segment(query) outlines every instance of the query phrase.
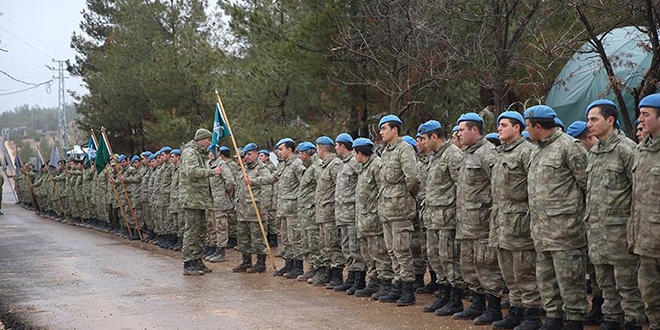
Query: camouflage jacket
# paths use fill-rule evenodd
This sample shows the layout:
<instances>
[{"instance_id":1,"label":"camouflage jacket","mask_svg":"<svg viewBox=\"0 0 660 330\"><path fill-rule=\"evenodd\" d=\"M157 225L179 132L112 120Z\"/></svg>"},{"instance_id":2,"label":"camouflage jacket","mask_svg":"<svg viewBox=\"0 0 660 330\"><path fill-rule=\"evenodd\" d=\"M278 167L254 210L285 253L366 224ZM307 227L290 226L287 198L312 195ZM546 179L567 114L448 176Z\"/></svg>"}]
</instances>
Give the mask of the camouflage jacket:
<instances>
[{"instance_id":1,"label":"camouflage jacket","mask_svg":"<svg viewBox=\"0 0 660 330\"><path fill-rule=\"evenodd\" d=\"M456 229L456 183L463 156L461 150L450 141L446 141L444 145L439 148L439 150L430 155L428 173L426 181L426 195L422 217L426 228L434 230L451 230Z\"/></svg>"},{"instance_id":2,"label":"camouflage jacket","mask_svg":"<svg viewBox=\"0 0 660 330\"><path fill-rule=\"evenodd\" d=\"M220 166L222 170L221 175L211 177L210 179L212 192L214 203L214 210L218 211L225 210L232 210L235 204L232 198L236 187L236 182L230 168L226 162L219 158L217 158L211 162L211 169Z\"/></svg>"},{"instance_id":3,"label":"camouflage jacket","mask_svg":"<svg viewBox=\"0 0 660 330\"><path fill-rule=\"evenodd\" d=\"M334 206L335 200L335 193L337 174L342 163L342 161L333 153L323 160L320 166L320 175L317 181L315 196L316 218L317 223L335 222L335 210Z\"/></svg>"},{"instance_id":4,"label":"camouflage jacket","mask_svg":"<svg viewBox=\"0 0 660 330\"><path fill-rule=\"evenodd\" d=\"M354 158L352 152L342 159L342 164L338 171L336 180L335 197L335 217L337 225L346 225L355 224L356 218L356 211L355 207L356 199L356 187L359 173L361 170L361 164Z\"/></svg>"},{"instance_id":5,"label":"camouflage jacket","mask_svg":"<svg viewBox=\"0 0 660 330\"><path fill-rule=\"evenodd\" d=\"M490 230L490 215L492 203L490 174L497 156L497 152L494 146L483 137L473 145L464 150L464 156L463 163L459 171L457 183L457 224L456 239L474 239L487 238Z\"/></svg>"},{"instance_id":6,"label":"camouflage jacket","mask_svg":"<svg viewBox=\"0 0 660 330\"><path fill-rule=\"evenodd\" d=\"M637 260L628 254L626 240L626 226L631 213L632 193L632 169L636 144L625 136L622 131L616 130L608 137L600 141L589 151L587 169L588 180L586 192L586 211L587 241L589 245L589 255L593 264L600 264L620 261Z\"/></svg>"},{"instance_id":7,"label":"camouflage jacket","mask_svg":"<svg viewBox=\"0 0 660 330\"><path fill-rule=\"evenodd\" d=\"M529 211L527 180L530 155L534 146L522 136L510 144L503 144L497 148L498 154L491 175L491 188L493 200L493 206L491 212L491 220L489 242L491 247L497 247L509 250L534 250L534 244L531 237Z\"/></svg>"},{"instance_id":8,"label":"camouflage jacket","mask_svg":"<svg viewBox=\"0 0 660 330\"><path fill-rule=\"evenodd\" d=\"M179 196L181 207L185 209L193 209L210 210L213 206L209 177L216 175L214 170L208 168L205 161L208 155L206 149L192 140L182 146L182 152L180 169Z\"/></svg>"},{"instance_id":9,"label":"camouflage jacket","mask_svg":"<svg viewBox=\"0 0 660 330\"><path fill-rule=\"evenodd\" d=\"M278 198L277 209L278 216L293 216L297 215L297 200L300 183L305 167L300 159L293 154L289 158L281 162L282 166L279 166L276 172L260 178L251 179L254 186L265 186L272 185L276 183L279 190L277 193Z\"/></svg>"},{"instance_id":10,"label":"camouflage jacket","mask_svg":"<svg viewBox=\"0 0 660 330\"><path fill-rule=\"evenodd\" d=\"M149 197L148 200L151 207L155 208L159 208L159 199L160 177L160 173L164 165L165 164L161 163L156 166L153 170L150 177L148 188L148 193Z\"/></svg>"},{"instance_id":11,"label":"camouflage jacket","mask_svg":"<svg viewBox=\"0 0 660 330\"><path fill-rule=\"evenodd\" d=\"M141 167L145 169L143 174L142 177L140 185L140 201L145 204L149 203L150 199L150 182L152 181L153 169L148 165L144 165L146 166Z\"/></svg>"},{"instance_id":12,"label":"camouflage jacket","mask_svg":"<svg viewBox=\"0 0 660 330\"><path fill-rule=\"evenodd\" d=\"M170 198L172 183L172 175L174 164L168 161L164 165L159 175L160 176L159 183L159 191L158 196L159 200L158 205L162 207L169 208Z\"/></svg>"},{"instance_id":13,"label":"camouflage jacket","mask_svg":"<svg viewBox=\"0 0 660 330\"><path fill-rule=\"evenodd\" d=\"M660 136L653 137L649 135L645 140L640 143L636 150L633 168L633 187L632 220L629 224L629 237L628 242L632 249L629 247L635 254L652 258L660 258L660 141Z\"/></svg>"},{"instance_id":14,"label":"camouflage jacket","mask_svg":"<svg viewBox=\"0 0 660 330\"><path fill-rule=\"evenodd\" d=\"M277 209L278 197L278 190L279 192L278 182L276 182L272 185L271 202L269 206L269 210L275 210ZM276 173L277 173L278 167L269 160L268 162L264 164L271 174Z\"/></svg>"},{"instance_id":15,"label":"camouflage jacket","mask_svg":"<svg viewBox=\"0 0 660 330\"><path fill-rule=\"evenodd\" d=\"M130 193L131 203L134 207L138 204L141 198L141 186L142 176L144 172L143 166L137 169L131 165L129 165L124 174L124 182L126 186Z\"/></svg>"},{"instance_id":16,"label":"camouflage jacket","mask_svg":"<svg viewBox=\"0 0 660 330\"><path fill-rule=\"evenodd\" d=\"M380 192L378 209L379 215L385 221L399 221L406 220L413 221L417 214L417 205L415 199L419 191L420 184L419 173L415 152L413 148L400 137L395 140L384 147L381 158L381 170L379 174Z\"/></svg>"},{"instance_id":17,"label":"camouflage jacket","mask_svg":"<svg viewBox=\"0 0 660 330\"><path fill-rule=\"evenodd\" d=\"M357 235L359 238L364 237L378 236L383 235L383 230L382 223L378 215L378 193L380 190L378 182L381 166L381 158L374 154L362 165L362 170L359 174L356 185L355 199L356 221Z\"/></svg>"},{"instance_id":18,"label":"camouflage jacket","mask_svg":"<svg viewBox=\"0 0 660 330\"><path fill-rule=\"evenodd\" d=\"M420 186L419 191L417 197L418 202L419 202L421 206L424 202L426 194L426 186L428 175L428 173L431 157L430 155L419 154L418 157L418 161L420 180Z\"/></svg>"},{"instance_id":19,"label":"camouflage jacket","mask_svg":"<svg viewBox=\"0 0 660 330\"><path fill-rule=\"evenodd\" d=\"M237 198L236 210L238 221L256 222L258 219L250 196L247 190L247 187L242 179L236 182L237 186L236 192ZM247 173L251 180L257 180L267 176L271 173L269 171L262 162L257 160L252 163L244 163L244 166ZM251 190L262 220L265 221L264 216L268 210L261 205L261 200L265 198L269 198L269 196L265 196L263 187L256 185L251 185Z\"/></svg>"},{"instance_id":20,"label":"camouflage jacket","mask_svg":"<svg viewBox=\"0 0 660 330\"><path fill-rule=\"evenodd\" d=\"M579 142L563 132L559 129L555 129L553 133L537 143L537 148L534 148L530 157L530 164L528 172L528 191L530 215L531 232L535 247L538 252L571 250L586 246L584 219L584 204L587 179L586 171L587 161L586 151Z\"/></svg>"},{"instance_id":21,"label":"camouflage jacket","mask_svg":"<svg viewBox=\"0 0 660 330\"><path fill-rule=\"evenodd\" d=\"M179 198L180 169L180 162L173 165L172 174L172 178L170 198L170 213L177 213L182 212L181 204ZM215 176L210 178L213 179ZM211 183L212 186L212 180Z\"/></svg>"}]
</instances>

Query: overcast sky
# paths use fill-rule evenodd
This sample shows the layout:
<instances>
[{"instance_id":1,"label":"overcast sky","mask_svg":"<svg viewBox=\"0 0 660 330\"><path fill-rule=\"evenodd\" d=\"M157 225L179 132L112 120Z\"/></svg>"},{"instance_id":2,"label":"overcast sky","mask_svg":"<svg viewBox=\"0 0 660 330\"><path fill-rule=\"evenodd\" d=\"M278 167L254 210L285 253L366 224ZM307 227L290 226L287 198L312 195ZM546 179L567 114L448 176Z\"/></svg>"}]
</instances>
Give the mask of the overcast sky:
<instances>
[{"instance_id":1,"label":"overcast sky","mask_svg":"<svg viewBox=\"0 0 660 330\"><path fill-rule=\"evenodd\" d=\"M44 85L31 90L8 95L2 95L33 87L7 77L3 72L27 83L36 84L51 80L56 73L49 70L46 66L57 66L52 60L73 60L76 52L69 47L73 31L80 31L79 24L82 19L81 11L86 7L85 0L0 0L0 112L14 109L15 107L26 104L31 106L36 105L43 107L54 107L58 106L57 79L48 87ZM85 94L85 89L82 85L82 80L72 77L65 80L65 89ZM66 102L71 104L72 100L67 93ZM69 76L65 70L65 77Z\"/></svg>"}]
</instances>

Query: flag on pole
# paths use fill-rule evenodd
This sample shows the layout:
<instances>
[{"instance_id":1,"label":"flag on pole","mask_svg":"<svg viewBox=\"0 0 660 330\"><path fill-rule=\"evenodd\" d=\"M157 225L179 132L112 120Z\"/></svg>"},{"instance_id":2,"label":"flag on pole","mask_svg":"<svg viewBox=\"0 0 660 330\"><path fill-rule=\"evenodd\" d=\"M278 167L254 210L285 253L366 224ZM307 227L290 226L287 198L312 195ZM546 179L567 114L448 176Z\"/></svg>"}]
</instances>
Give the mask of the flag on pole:
<instances>
[{"instance_id":1,"label":"flag on pole","mask_svg":"<svg viewBox=\"0 0 660 330\"><path fill-rule=\"evenodd\" d=\"M17 178L21 178L22 176L22 163L19 156L18 152L18 148L16 148L16 152L14 160L15 171L15 175Z\"/></svg>"},{"instance_id":2,"label":"flag on pole","mask_svg":"<svg viewBox=\"0 0 660 330\"><path fill-rule=\"evenodd\" d=\"M2 151L1 149L2 155L2 171L6 173L7 167L12 163L8 151L3 141L2 146Z\"/></svg>"},{"instance_id":3,"label":"flag on pole","mask_svg":"<svg viewBox=\"0 0 660 330\"><path fill-rule=\"evenodd\" d=\"M59 161L60 161L59 153L55 144L52 148L51 151L51 156L49 162L49 169L52 173L55 169L57 169Z\"/></svg>"},{"instance_id":4,"label":"flag on pole","mask_svg":"<svg viewBox=\"0 0 660 330\"><path fill-rule=\"evenodd\" d=\"M219 140L226 137L230 137L230 132L227 126L227 121L224 117L220 109L220 106L217 102L216 104L214 122L214 126L213 126L211 146L218 146ZM216 148L212 148L211 150L214 156L217 157L216 152Z\"/></svg>"},{"instance_id":5,"label":"flag on pole","mask_svg":"<svg viewBox=\"0 0 660 330\"><path fill-rule=\"evenodd\" d=\"M99 143L98 149L96 151L96 157L95 161L97 173L101 173L104 169L110 159L110 153L105 141L105 138L102 138Z\"/></svg>"},{"instance_id":6,"label":"flag on pole","mask_svg":"<svg viewBox=\"0 0 660 330\"><path fill-rule=\"evenodd\" d=\"M91 166L91 160L96 158L97 154L97 147L93 136L91 134L88 143L86 157L86 168L90 168Z\"/></svg>"},{"instance_id":7,"label":"flag on pole","mask_svg":"<svg viewBox=\"0 0 660 330\"><path fill-rule=\"evenodd\" d=\"M44 163L42 155L41 155L39 150L37 148L37 153L35 159L35 167L36 177L38 178L41 176L42 172L42 168Z\"/></svg>"}]
</instances>

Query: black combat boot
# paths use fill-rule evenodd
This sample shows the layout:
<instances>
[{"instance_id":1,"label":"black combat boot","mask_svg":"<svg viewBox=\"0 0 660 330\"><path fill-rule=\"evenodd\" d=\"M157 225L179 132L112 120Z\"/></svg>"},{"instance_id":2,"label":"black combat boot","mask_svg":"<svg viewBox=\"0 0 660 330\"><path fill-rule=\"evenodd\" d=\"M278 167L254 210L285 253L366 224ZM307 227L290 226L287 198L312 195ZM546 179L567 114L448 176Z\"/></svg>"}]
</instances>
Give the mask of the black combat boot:
<instances>
[{"instance_id":1,"label":"black combat boot","mask_svg":"<svg viewBox=\"0 0 660 330\"><path fill-rule=\"evenodd\" d=\"M226 252L225 248L221 247L219 247L216 249L216 253L209 258L208 261L213 263L222 262L226 261Z\"/></svg>"},{"instance_id":2,"label":"black combat boot","mask_svg":"<svg viewBox=\"0 0 660 330\"><path fill-rule=\"evenodd\" d=\"M382 297L388 296L391 293L392 289L392 285L391 281L387 280L381 280L380 286L378 291L376 293L372 294L371 299L374 300L378 300Z\"/></svg>"},{"instance_id":3,"label":"black combat boot","mask_svg":"<svg viewBox=\"0 0 660 330\"><path fill-rule=\"evenodd\" d=\"M285 265L281 268L272 274L275 276L282 276L293 268L294 264L294 263L293 259L285 259Z\"/></svg>"},{"instance_id":4,"label":"black combat boot","mask_svg":"<svg viewBox=\"0 0 660 330\"><path fill-rule=\"evenodd\" d=\"M139 234L138 234L137 230L133 230L132 235L129 239L133 241L140 240Z\"/></svg>"},{"instance_id":5,"label":"black combat boot","mask_svg":"<svg viewBox=\"0 0 660 330\"><path fill-rule=\"evenodd\" d=\"M402 281L400 280L396 280L389 293L385 296L381 296L378 300L380 302L395 302L401 298L402 292Z\"/></svg>"},{"instance_id":6,"label":"black combat boot","mask_svg":"<svg viewBox=\"0 0 660 330\"><path fill-rule=\"evenodd\" d=\"M437 283L437 275L434 271L430 271L430 276L431 280L426 286L417 288L416 291L417 294L431 294L438 290L439 290L439 286Z\"/></svg>"},{"instance_id":7,"label":"black combat boot","mask_svg":"<svg viewBox=\"0 0 660 330\"><path fill-rule=\"evenodd\" d=\"M228 240L227 247L228 249L232 249L237 246L237 238L235 237L229 237Z\"/></svg>"},{"instance_id":8,"label":"black combat boot","mask_svg":"<svg viewBox=\"0 0 660 330\"><path fill-rule=\"evenodd\" d=\"M293 260L293 268L282 276L288 279L293 279L298 277L299 276L304 274L303 267L303 260Z\"/></svg>"},{"instance_id":9,"label":"black combat boot","mask_svg":"<svg viewBox=\"0 0 660 330\"><path fill-rule=\"evenodd\" d=\"M600 326L600 330L619 330L621 325L621 323L620 322L608 321L604 321Z\"/></svg>"},{"instance_id":10,"label":"black combat boot","mask_svg":"<svg viewBox=\"0 0 660 330\"><path fill-rule=\"evenodd\" d=\"M424 278L424 274L415 274L415 279L413 283L413 289L416 290L419 288L423 288L425 287Z\"/></svg>"},{"instance_id":11,"label":"black combat boot","mask_svg":"<svg viewBox=\"0 0 660 330\"><path fill-rule=\"evenodd\" d=\"M205 258L214 254L217 248L216 246L208 246L208 249L206 249L203 255L203 258Z\"/></svg>"},{"instance_id":12,"label":"black combat boot","mask_svg":"<svg viewBox=\"0 0 660 330\"><path fill-rule=\"evenodd\" d=\"M188 262L184 262L184 266L183 275L186 276L199 276L204 274L204 272L196 267L194 266L194 262L192 261L186 261Z\"/></svg>"},{"instance_id":13,"label":"black combat boot","mask_svg":"<svg viewBox=\"0 0 660 330\"><path fill-rule=\"evenodd\" d=\"M380 287L380 279L376 277L375 277L371 279L370 279L369 283L366 285L364 289L359 289L355 291L355 296L360 297L370 297L374 294L379 291Z\"/></svg>"},{"instance_id":14,"label":"black combat boot","mask_svg":"<svg viewBox=\"0 0 660 330\"><path fill-rule=\"evenodd\" d=\"M250 267L245 271L248 273L263 273L266 269L265 260L266 262L266 256L268 255L262 254L258 255L257 256L257 260L254 266Z\"/></svg>"},{"instance_id":15,"label":"black combat boot","mask_svg":"<svg viewBox=\"0 0 660 330\"><path fill-rule=\"evenodd\" d=\"M441 292L439 297L429 305L425 305L423 308L423 312L434 312L439 309L443 307L449 302L450 298L451 287L447 285L441 285L440 284L439 289Z\"/></svg>"},{"instance_id":16,"label":"black combat boot","mask_svg":"<svg viewBox=\"0 0 660 330\"><path fill-rule=\"evenodd\" d=\"M213 269L209 268L206 266L201 258L197 259L196 258L195 263L196 267L206 273L209 273L213 271Z\"/></svg>"},{"instance_id":17,"label":"black combat boot","mask_svg":"<svg viewBox=\"0 0 660 330\"><path fill-rule=\"evenodd\" d=\"M416 300L414 292L414 282L410 281L405 281L407 282L402 282L402 293L400 298L396 301L396 305L399 306L409 306L415 304Z\"/></svg>"},{"instance_id":18,"label":"black combat boot","mask_svg":"<svg viewBox=\"0 0 660 330\"><path fill-rule=\"evenodd\" d=\"M337 286L339 286L343 284L343 268L331 268L331 276L330 280L326 285L326 289L330 289L329 290L333 289Z\"/></svg>"},{"instance_id":19,"label":"black combat boot","mask_svg":"<svg viewBox=\"0 0 660 330\"><path fill-rule=\"evenodd\" d=\"M267 234L267 237L268 243L271 248L276 247L278 247L278 235L276 234Z\"/></svg>"},{"instance_id":20,"label":"black combat boot","mask_svg":"<svg viewBox=\"0 0 660 330\"><path fill-rule=\"evenodd\" d=\"M492 322L493 329L512 329L516 327L522 323L523 319L524 310L519 307L512 306L509 310L505 318L501 320Z\"/></svg>"},{"instance_id":21,"label":"black combat boot","mask_svg":"<svg viewBox=\"0 0 660 330\"><path fill-rule=\"evenodd\" d=\"M174 251L180 251L182 248L183 241L183 237L181 236L177 236L177 241L173 248Z\"/></svg>"},{"instance_id":22,"label":"black combat boot","mask_svg":"<svg viewBox=\"0 0 660 330\"><path fill-rule=\"evenodd\" d=\"M603 319L602 309L601 308L604 302L603 296L598 295L594 295L592 301L592 309L585 316L585 325L599 325L602 323Z\"/></svg>"},{"instance_id":23,"label":"black combat boot","mask_svg":"<svg viewBox=\"0 0 660 330\"><path fill-rule=\"evenodd\" d=\"M563 319L559 318L548 318L541 328L541 330L562 330L564 326Z\"/></svg>"},{"instance_id":24,"label":"black combat boot","mask_svg":"<svg viewBox=\"0 0 660 330\"><path fill-rule=\"evenodd\" d=\"M563 330L583 330L583 322L581 321L567 321L566 325L561 329Z\"/></svg>"},{"instance_id":25,"label":"black combat boot","mask_svg":"<svg viewBox=\"0 0 660 330\"><path fill-rule=\"evenodd\" d=\"M366 272L360 271L355 271L355 277L354 284L346 291L347 295L354 295L357 290L365 289L366 285Z\"/></svg>"},{"instance_id":26,"label":"black combat boot","mask_svg":"<svg viewBox=\"0 0 660 330\"><path fill-rule=\"evenodd\" d=\"M349 271L348 274L348 278L342 283L332 288L337 292L343 291L346 291L352 287L355 281L356 272L354 271Z\"/></svg>"},{"instance_id":27,"label":"black combat boot","mask_svg":"<svg viewBox=\"0 0 660 330\"><path fill-rule=\"evenodd\" d=\"M242 263L232 269L233 272L245 272L249 268L252 266L251 255L249 254L242 254L243 259Z\"/></svg>"},{"instance_id":28,"label":"black combat boot","mask_svg":"<svg viewBox=\"0 0 660 330\"><path fill-rule=\"evenodd\" d=\"M311 281L314 286L325 286L330 279L330 268L326 266L321 266L323 267L320 267L316 274L312 279L308 280L308 284Z\"/></svg>"},{"instance_id":29,"label":"black combat boot","mask_svg":"<svg viewBox=\"0 0 660 330\"><path fill-rule=\"evenodd\" d=\"M474 294L472 297L472 303L468 308L461 312L454 314L453 317L455 319L474 319L478 317L486 312L485 299L485 294Z\"/></svg>"},{"instance_id":30,"label":"black combat boot","mask_svg":"<svg viewBox=\"0 0 660 330\"><path fill-rule=\"evenodd\" d=\"M514 328L514 330L536 330L542 327L543 324L540 319L540 308L529 308L524 310L523 322L519 325Z\"/></svg>"},{"instance_id":31,"label":"black combat boot","mask_svg":"<svg viewBox=\"0 0 660 330\"><path fill-rule=\"evenodd\" d=\"M299 276L297 278L298 281L305 282L314 277L316 274L318 270L310 266L308 270L306 272Z\"/></svg>"},{"instance_id":32,"label":"black combat boot","mask_svg":"<svg viewBox=\"0 0 660 330\"><path fill-rule=\"evenodd\" d=\"M642 330L642 325L634 322L628 321L626 321L625 324L625 330Z\"/></svg>"},{"instance_id":33,"label":"black combat boot","mask_svg":"<svg viewBox=\"0 0 660 330\"><path fill-rule=\"evenodd\" d=\"M463 311L463 306L462 299L464 292L464 290L456 287L452 287L451 289L449 301L441 308L436 310L435 314L439 316L450 316Z\"/></svg>"},{"instance_id":34,"label":"black combat boot","mask_svg":"<svg viewBox=\"0 0 660 330\"><path fill-rule=\"evenodd\" d=\"M496 321L502 320L501 298L490 294L486 294L486 298L488 305L485 312L474 320L474 325L484 325L491 324Z\"/></svg>"}]
</instances>

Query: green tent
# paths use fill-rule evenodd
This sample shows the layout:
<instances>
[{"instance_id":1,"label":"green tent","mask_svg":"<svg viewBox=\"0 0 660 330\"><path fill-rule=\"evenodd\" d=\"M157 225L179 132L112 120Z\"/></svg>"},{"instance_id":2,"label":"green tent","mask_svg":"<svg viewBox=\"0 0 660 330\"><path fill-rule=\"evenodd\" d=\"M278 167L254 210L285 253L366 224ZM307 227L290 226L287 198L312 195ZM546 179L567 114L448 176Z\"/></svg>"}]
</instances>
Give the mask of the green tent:
<instances>
[{"instance_id":1,"label":"green tent","mask_svg":"<svg viewBox=\"0 0 660 330\"><path fill-rule=\"evenodd\" d=\"M604 98L617 103L614 95L608 87L608 78L599 56L593 51L593 47L587 42L567 63L559 75L548 95L546 104L552 107L566 126L577 120L586 120L585 113L586 107L594 100ZM638 86L649 67L652 59L652 54L642 46L649 46L648 36L634 27L625 27L613 30L605 36L602 42L607 54L611 60L616 77L620 79L625 86L632 88ZM624 90L624 98L631 117L631 121L635 122L634 113L635 106L633 96Z\"/></svg>"}]
</instances>

